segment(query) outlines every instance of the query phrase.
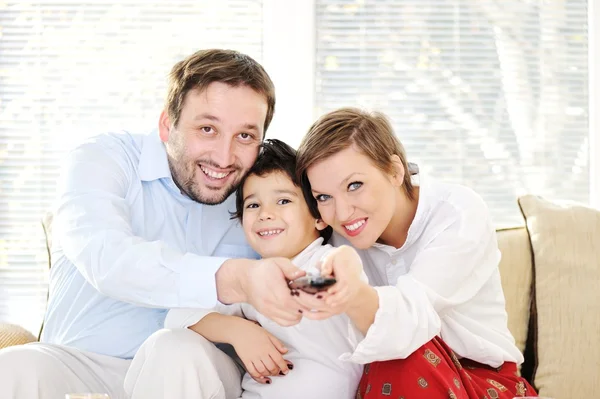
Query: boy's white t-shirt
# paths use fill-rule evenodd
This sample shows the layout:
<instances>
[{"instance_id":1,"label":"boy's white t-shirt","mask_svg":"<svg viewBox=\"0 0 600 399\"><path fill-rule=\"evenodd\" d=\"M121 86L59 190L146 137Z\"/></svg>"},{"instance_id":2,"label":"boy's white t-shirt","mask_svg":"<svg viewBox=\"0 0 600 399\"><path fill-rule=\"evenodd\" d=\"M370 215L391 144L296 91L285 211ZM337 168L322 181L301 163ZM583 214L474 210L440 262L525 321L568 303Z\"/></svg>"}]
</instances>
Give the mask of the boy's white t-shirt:
<instances>
[{"instance_id":1,"label":"boy's white t-shirt","mask_svg":"<svg viewBox=\"0 0 600 399\"><path fill-rule=\"evenodd\" d=\"M218 305L213 310L197 309L170 309L165 322L165 328L186 328L194 324L211 312L240 316L259 322L261 326L283 342L290 351L283 357L293 363L294 368L285 376L271 378L272 384L259 384L246 373L241 384L244 391L242 398L247 399L261 398L266 399L303 399L307 398L316 399L351 399L355 397L358 384L362 375L363 365L339 359L344 355L345 359L353 352L358 344L364 337L345 314L334 316L325 320L317 321L303 318L299 324L289 327L283 327L265 317L249 304ZM318 274L318 262L334 248L330 245L322 245L323 239L319 237L292 260L295 265L311 274ZM364 272L362 278L367 281Z\"/></svg>"}]
</instances>

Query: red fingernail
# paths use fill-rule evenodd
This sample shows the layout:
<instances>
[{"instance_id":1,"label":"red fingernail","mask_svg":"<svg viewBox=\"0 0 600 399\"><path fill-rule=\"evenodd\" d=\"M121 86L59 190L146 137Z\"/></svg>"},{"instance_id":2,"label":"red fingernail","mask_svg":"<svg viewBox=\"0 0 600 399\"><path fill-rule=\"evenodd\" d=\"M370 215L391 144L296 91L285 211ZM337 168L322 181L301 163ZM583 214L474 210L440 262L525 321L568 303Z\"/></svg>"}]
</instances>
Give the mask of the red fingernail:
<instances>
[{"instance_id":1,"label":"red fingernail","mask_svg":"<svg viewBox=\"0 0 600 399\"><path fill-rule=\"evenodd\" d=\"M268 384L271 384L271 380L266 380L267 385Z\"/></svg>"},{"instance_id":2,"label":"red fingernail","mask_svg":"<svg viewBox=\"0 0 600 399\"><path fill-rule=\"evenodd\" d=\"M322 299L323 297L323 296L319 294L319 295L316 296L317 299Z\"/></svg>"},{"instance_id":3,"label":"red fingernail","mask_svg":"<svg viewBox=\"0 0 600 399\"><path fill-rule=\"evenodd\" d=\"M303 311L299 309L298 311L299 313L303 313Z\"/></svg>"}]
</instances>

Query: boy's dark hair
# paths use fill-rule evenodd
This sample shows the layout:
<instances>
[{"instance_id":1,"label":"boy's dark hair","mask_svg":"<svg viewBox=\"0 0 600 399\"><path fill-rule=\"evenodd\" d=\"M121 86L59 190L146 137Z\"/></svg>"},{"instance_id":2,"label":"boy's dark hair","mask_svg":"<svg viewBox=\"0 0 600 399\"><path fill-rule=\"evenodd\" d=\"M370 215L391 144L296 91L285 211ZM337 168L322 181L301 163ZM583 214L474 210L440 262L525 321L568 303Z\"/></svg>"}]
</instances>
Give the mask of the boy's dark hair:
<instances>
[{"instance_id":1,"label":"boy's dark hair","mask_svg":"<svg viewBox=\"0 0 600 399\"><path fill-rule=\"evenodd\" d=\"M296 175L296 150L287 144L277 139L265 139L261 146L259 154L255 163L244 177L236 190L236 211L232 213L231 219L242 219L244 208L243 188L247 178L253 175L261 177L271 173L278 172L284 173L293 183L296 187L301 187ZM303 195L311 215L317 219L321 218L316 201L311 194L302 190ZM326 243L332 235L332 228L328 226L320 232Z\"/></svg>"}]
</instances>

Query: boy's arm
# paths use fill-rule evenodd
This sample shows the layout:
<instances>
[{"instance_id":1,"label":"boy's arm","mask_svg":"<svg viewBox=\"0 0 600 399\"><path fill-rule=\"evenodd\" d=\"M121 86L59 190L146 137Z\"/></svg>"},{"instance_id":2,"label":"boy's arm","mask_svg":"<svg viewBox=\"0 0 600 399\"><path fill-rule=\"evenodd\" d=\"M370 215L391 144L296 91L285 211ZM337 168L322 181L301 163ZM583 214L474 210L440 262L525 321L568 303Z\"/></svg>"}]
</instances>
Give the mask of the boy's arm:
<instances>
[{"instance_id":1,"label":"boy's arm","mask_svg":"<svg viewBox=\"0 0 600 399\"><path fill-rule=\"evenodd\" d=\"M232 304L234 305L221 306L211 309L198 309L178 308L170 309L165 320L164 328L189 328L198 323L209 314L218 312L225 315L243 317L242 307L241 304Z\"/></svg>"},{"instance_id":2,"label":"boy's arm","mask_svg":"<svg viewBox=\"0 0 600 399\"><path fill-rule=\"evenodd\" d=\"M240 317L221 314L216 312L211 312L196 323L188 327L189 328L202 336L209 341L216 343L224 343L234 345L247 326L248 321Z\"/></svg>"},{"instance_id":3,"label":"boy's arm","mask_svg":"<svg viewBox=\"0 0 600 399\"><path fill-rule=\"evenodd\" d=\"M261 327L253 322L243 318L241 305L219 307L219 311L223 310L226 314L219 313L215 310L191 309L170 309L165 324L165 328L189 328L211 342L229 344L233 346L249 374L259 383L267 383L268 377L289 372L288 365L281 355L288 352L284 344Z\"/></svg>"}]
</instances>

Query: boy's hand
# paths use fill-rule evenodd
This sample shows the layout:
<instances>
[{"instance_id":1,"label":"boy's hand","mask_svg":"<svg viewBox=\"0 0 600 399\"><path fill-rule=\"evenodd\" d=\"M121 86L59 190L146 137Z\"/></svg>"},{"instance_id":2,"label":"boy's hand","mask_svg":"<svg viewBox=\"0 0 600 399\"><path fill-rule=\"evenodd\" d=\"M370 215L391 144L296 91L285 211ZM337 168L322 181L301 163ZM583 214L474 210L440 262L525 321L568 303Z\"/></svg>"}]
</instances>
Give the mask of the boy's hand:
<instances>
[{"instance_id":1,"label":"boy's hand","mask_svg":"<svg viewBox=\"0 0 600 399\"><path fill-rule=\"evenodd\" d=\"M271 383L269 376L285 375L290 371L290 364L281 356L289 351L280 341L255 322L244 320L244 325L238 328L231 339L231 343L242 361L248 373L259 383Z\"/></svg>"}]
</instances>

